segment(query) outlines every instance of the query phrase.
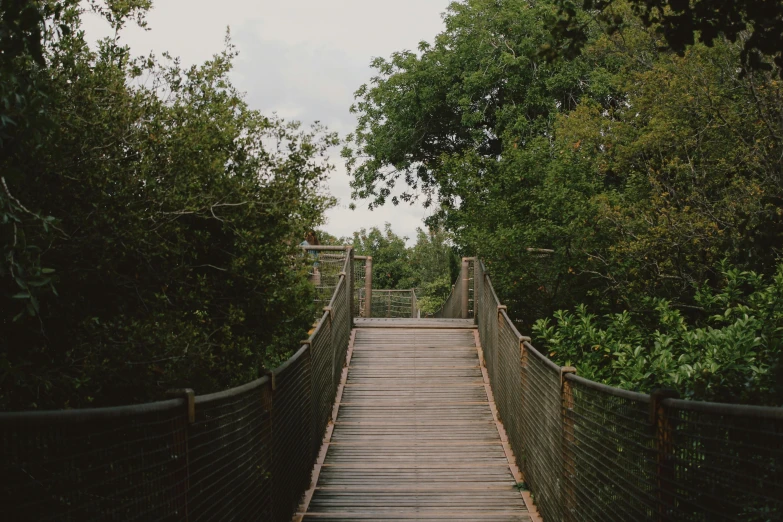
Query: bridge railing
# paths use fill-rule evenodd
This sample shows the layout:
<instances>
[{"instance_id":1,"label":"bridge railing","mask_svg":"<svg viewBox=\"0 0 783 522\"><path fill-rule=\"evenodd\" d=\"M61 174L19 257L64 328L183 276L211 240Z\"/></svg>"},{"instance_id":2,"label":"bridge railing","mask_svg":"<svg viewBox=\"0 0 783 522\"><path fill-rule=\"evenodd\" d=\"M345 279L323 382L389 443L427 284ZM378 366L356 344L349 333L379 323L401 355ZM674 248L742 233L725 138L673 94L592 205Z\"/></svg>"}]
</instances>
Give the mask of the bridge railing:
<instances>
[{"instance_id":1,"label":"bridge railing","mask_svg":"<svg viewBox=\"0 0 783 522\"><path fill-rule=\"evenodd\" d=\"M171 400L124 407L44 412L0 413L0 503L5 521L76 521L133 520L198 521L253 520L289 521L311 480L311 473L330 415L346 354L352 325L352 254L346 249L333 292L311 336L287 362L261 378L240 387L209 395L197 396L190 390L179 390Z\"/></svg>"},{"instance_id":2,"label":"bridge railing","mask_svg":"<svg viewBox=\"0 0 783 522\"><path fill-rule=\"evenodd\" d=\"M418 303L415 289L373 289L371 305L372 309L372 317L379 318L414 318L418 317Z\"/></svg>"},{"instance_id":3,"label":"bridge railing","mask_svg":"<svg viewBox=\"0 0 783 522\"><path fill-rule=\"evenodd\" d=\"M475 261L476 318L483 352L497 407L519 466L545 521L762 521L783 520L783 409L679 400L661 391L648 395L614 388L576 376L575 369L559 367L543 355L517 330L497 296L483 264Z\"/></svg>"},{"instance_id":4,"label":"bridge railing","mask_svg":"<svg viewBox=\"0 0 783 522\"><path fill-rule=\"evenodd\" d=\"M475 258L463 258L460 275L458 280L454 284L449 295L441 308L432 315L432 317L439 318L474 318L475 314L474 276L475 268Z\"/></svg>"},{"instance_id":5,"label":"bridge railing","mask_svg":"<svg viewBox=\"0 0 783 522\"><path fill-rule=\"evenodd\" d=\"M353 313L354 317L366 317L366 299L367 291L371 289L372 281L372 256L354 256L353 267L353 284L354 298Z\"/></svg>"}]
</instances>

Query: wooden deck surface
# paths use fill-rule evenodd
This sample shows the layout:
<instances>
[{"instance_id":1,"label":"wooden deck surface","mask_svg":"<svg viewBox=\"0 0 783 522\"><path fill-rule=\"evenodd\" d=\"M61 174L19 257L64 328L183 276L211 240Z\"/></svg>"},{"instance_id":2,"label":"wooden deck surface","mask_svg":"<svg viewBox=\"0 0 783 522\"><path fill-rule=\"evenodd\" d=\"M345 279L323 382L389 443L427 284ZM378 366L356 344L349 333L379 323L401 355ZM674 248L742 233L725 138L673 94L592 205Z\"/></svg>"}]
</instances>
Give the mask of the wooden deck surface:
<instances>
[{"instance_id":1,"label":"wooden deck surface","mask_svg":"<svg viewBox=\"0 0 783 522\"><path fill-rule=\"evenodd\" d=\"M397 328L414 329L441 329L445 328L456 329L469 329L476 328L473 319L463 319L409 318L354 318L356 328Z\"/></svg>"},{"instance_id":2,"label":"wooden deck surface","mask_svg":"<svg viewBox=\"0 0 783 522\"><path fill-rule=\"evenodd\" d=\"M357 329L335 425L331 431L315 489L304 517L304 521L380 520L531 521L522 496L514 487L515 482L493 414L480 364L473 329L456 328L361 327Z\"/></svg>"}]
</instances>

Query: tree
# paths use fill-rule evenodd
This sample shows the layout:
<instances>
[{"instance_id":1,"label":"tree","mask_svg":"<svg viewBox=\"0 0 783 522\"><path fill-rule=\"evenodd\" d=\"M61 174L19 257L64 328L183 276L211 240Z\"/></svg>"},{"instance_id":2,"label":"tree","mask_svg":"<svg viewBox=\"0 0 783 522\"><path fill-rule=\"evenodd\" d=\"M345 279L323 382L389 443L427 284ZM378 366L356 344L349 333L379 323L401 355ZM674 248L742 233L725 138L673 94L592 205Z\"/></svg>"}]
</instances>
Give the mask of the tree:
<instances>
[{"instance_id":1,"label":"tree","mask_svg":"<svg viewBox=\"0 0 783 522\"><path fill-rule=\"evenodd\" d=\"M626 312L648 318L654 311L651 300L663 300L700 328L707 323L694 291L702 285L719 288L721 261L768 278L776 272L783 246L783 187L780 157L783 153L783 97L778 76L742 63L743 43L719 35L708 45L694 42L681 55L666 48L663 37L626 3L614 2L612 12L622 19L618 31L607 35L598 24L589 25L582 53L546 61L539 50L550 41L550 21L559 8L554 2L468 0L451 5L445 17L446 28L431 44L421 43L418 54L404 51L374 62L379 75L356 92L357 128L344 150L356 198L368 199L371 207L385 203L399 182L408 188L394 203L422 196L426 204L439 206L429 223L440 223L452 235L457 250L485 258L496 289L523 331L529 330L536 321L583 302L587 314L601 316ZM581 18L592 14L576 9Z\"/></svg>"},{"instance_id":2,"label":"tree","mask_svg":"<svg viewBox=\"0 0 783 522\"><path fill-rule=\"evenodd\" d=\"M666 47L682 55L688 47L699 41L710 48L723 38L732 43L742 42L741 62L756 71L771 70L772 66L767 60L772 59L779 73L783 73L783 10L783 4L775 0L743 0L727 2L718 2L710 0L589 0L580 3L569 0L558 0L558 15L551 23L553 30L553 44L544 46L542 50L544 55L554 58L560 54L573 56L581 50L588 40L589 25L597 21L611 33L618 31L623 25L625 18L620 11L628 3L647 27L652 27L665 39Z\"/></svg>"},{"instance_id":3,"label":"tree","mask_svg":"<svg viewBox=\"0 0 783 522\"><path fill-rule=\"evenodd\" d=\"M189 386L204 394L249 381L288 356L312 321L312 290L297 252L300 237L323 222L323 211L334 201L319 188L331 168L324 157L337 138L319 127L303 131L298 124L266 117L249 108L227 78L235 54L231 46L203 65L183 69L175 59L136 58L115 39L102 40L96 52L90 51L81 32L78 6L66 5L59 18L69 28L43 42L44 67L28 54L15 63L18 75L35 79L49 125L31 125L37 139L18 133L3 142L2 171L18 173L8 178L6 193L26 209L29 220L12 223L15 234L3 234L5 253L19 248L20 241L33 250L45 281L30 280L50 292L19 296L17 272L3 274L0 340L0 403L4 408L67 407L129 403L161 397L165 389ZM141 19L150 2L93 3L119 31L130 20Z\"/></svg>"},{"instance_id":4,"label":"tree","mask_svg":"<svg viewBox=\"0 0 783 522\"><path fill-rule=\"evenodd\" d=\"M416 275L410 261L410 254L406 246L407 238L396 235L392 230L390 223L386 223L383 231L376 227L368 229L363 228L353 234L353 242L355 255L368 256L373 256L373 288L382 289L407 289L415 287Z\"/></svg>"}]
</instances>

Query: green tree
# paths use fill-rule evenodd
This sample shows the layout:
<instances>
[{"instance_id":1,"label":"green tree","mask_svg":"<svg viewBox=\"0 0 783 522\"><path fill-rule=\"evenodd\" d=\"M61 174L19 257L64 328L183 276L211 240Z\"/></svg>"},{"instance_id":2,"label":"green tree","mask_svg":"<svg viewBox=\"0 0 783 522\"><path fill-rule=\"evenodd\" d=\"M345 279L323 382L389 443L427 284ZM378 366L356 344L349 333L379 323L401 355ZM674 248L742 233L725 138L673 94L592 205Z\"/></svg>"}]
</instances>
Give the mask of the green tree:
<instances>
[{"instance_id":1,"label":"green tree","mask_svg":"<svg viewBox=\"0 0 783 522\"><path fill-rule=\"evenodd\" d=\"M383 232L377 227L373 227L368 230L363 228L354 233L352 242L356 255L373 256L373 288L382 289L405 289L414 288L416 281L416 274L410 262L410 253L406 245L407 238L399 236L393 232L390 223L386 223Z\"/></svg>"},{"instance_id":2,"label":"green tree","mask_svg":"<svg viewBox=\"0 0 783 522\"><path fill-rule=\"evenodd\" d=\"M23 248L33 253L29 265L44 267L20 284L17 271L2 273L0 348L0 403L4 408L65 407L127 403L161 397L164 390L188 385L203 394L248 381L286 356L302 337L312 319L312 290L297 252L300 237L323 222L323 211L334 201L319 188L331 168L324 158L336 137L319 127L304 131L298 124L266 117L250 109L228 79L234 52L230 45L206 64L183 69L175 59L133 58L129 49L110 37L91 52L80 28L80 8L67 4L58 16L69 30L49 34L43 45L44 66L25 50L14 65L17 76L34 78L48 124L30 126L36 138L18 133L3 141L1 171L18 174L6 177L5 194L28 218L5 223L3 239L6 256ZM118 32L130 20L142 21L149 1L93 3ZM21 284L49 291L18 296Z\"/></svg>"},{"instance_id":3,"label":"green tree","mask_svg":"<svg viewBox=\"0 0 783 522\"><path fill-rule=\"evenodd\" d=\"M446 28L431 44L421 43L419 53L403 52L373 62L379 74L356 92L357 129L343 149L356 198L369 200L370 207L423 197L426 204L439 207L429 222L441 224L453 235L456 250L485 257L498 292L523 330L558 311L583 303L587 314L649 313L651 299L663 300L686 319L702 326L696 289L704 283L717 290L724 276L715 267L725 258L731 265L769 278L776 273L783 244L783 205L781 159L783 152L783 97L778 76L742 61L743 43L718 35L708 43L694 43L678 54L665 45L664 37L626 2L614 1L611 11L621 19L616 32L608 34L599 23L588 23L581 53L546 61L539 50L551 41L550 23L561 5L556 2L467 0L450 5L445 17ZM391 197L393 187L403 182L407 187L399 198ZM652 339L647 337L643 349L651 349ZM592 14L578 9L577 15L586 18Z\"/></svg>"},{"instance_id":4,"label":"green tree","mask_svg":"<svg viewBox=\"0 0 783 522\"><path fill-rule=\"evenodd\" d=\"M648 392L657 387L677 388L683 397L726 402L748 402L775 405L783 404L783 332L780 305L783 294L783 265L769 280L753 272L736 270L724 264L721 268L721 281L716 289L705 285L695 291L701 315L690 319L664 299L648 300L649 311L634 313L625 312L598 317L581 304L573 311L557 311L553 323L546 319L539 320L533 328L538 340L546 346L550 356L565 365L577 364L582 376L625 388Z\"/></svg>"},{"instance_id":5,"label":"green tree","mask_svg":"<svg viewBox=\"0 0 783 522\"><path fill-rule=\"evenodd\" d=\"M611 34L623 27L625 19L621 12L627 2L647 27L653 27L665 40L666 46L681 55L697 41L711 47L721 39L742 43L741 61L755 70L772 70L771 60L778 69L778 73L783 72L783 56L780 52L783 47L783 4L774 0L741 0L729 2L718 2L710 0L588 0L579 3L571 0L558 0L558 16L552 19L553 42L542 49L544 55L554 58L560 54L572 56L580 51L588 40L589 26L597 21Z\"/></svg>"}]
</instances>

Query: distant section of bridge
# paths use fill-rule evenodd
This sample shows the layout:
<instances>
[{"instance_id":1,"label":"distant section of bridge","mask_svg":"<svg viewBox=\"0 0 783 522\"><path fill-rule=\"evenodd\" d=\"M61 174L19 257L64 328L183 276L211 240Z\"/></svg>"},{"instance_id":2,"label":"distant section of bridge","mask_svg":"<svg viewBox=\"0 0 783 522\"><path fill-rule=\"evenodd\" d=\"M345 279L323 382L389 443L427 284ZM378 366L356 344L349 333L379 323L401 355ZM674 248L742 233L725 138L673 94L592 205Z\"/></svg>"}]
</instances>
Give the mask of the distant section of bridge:
<instances>
[{"instance_id":1,"label":"distant section of bridge","mask_svg":"<svg viewBox=\"0 0 783 522\"><path fill-rule=\"evenodd\" d=\"M319 312L315 329L283 364L250 383L218 393L198 395L192 390L171 390L170 400L122 407L64 411L0 413L0 504L5 521L198 521L475 520L520 521L573 522L635 521L758 522L783 521L783 409L682 400L664 389L648 395L611 387L577 376L575 368L558 366L537 350L518 330L496 294L486 267L480 260L464 257L460 277L443 307L432 319L418 319L415 291L377 293L372 287L372 258L355 258L350 247L308 247Z\"/></svg>"}]
</instances>

